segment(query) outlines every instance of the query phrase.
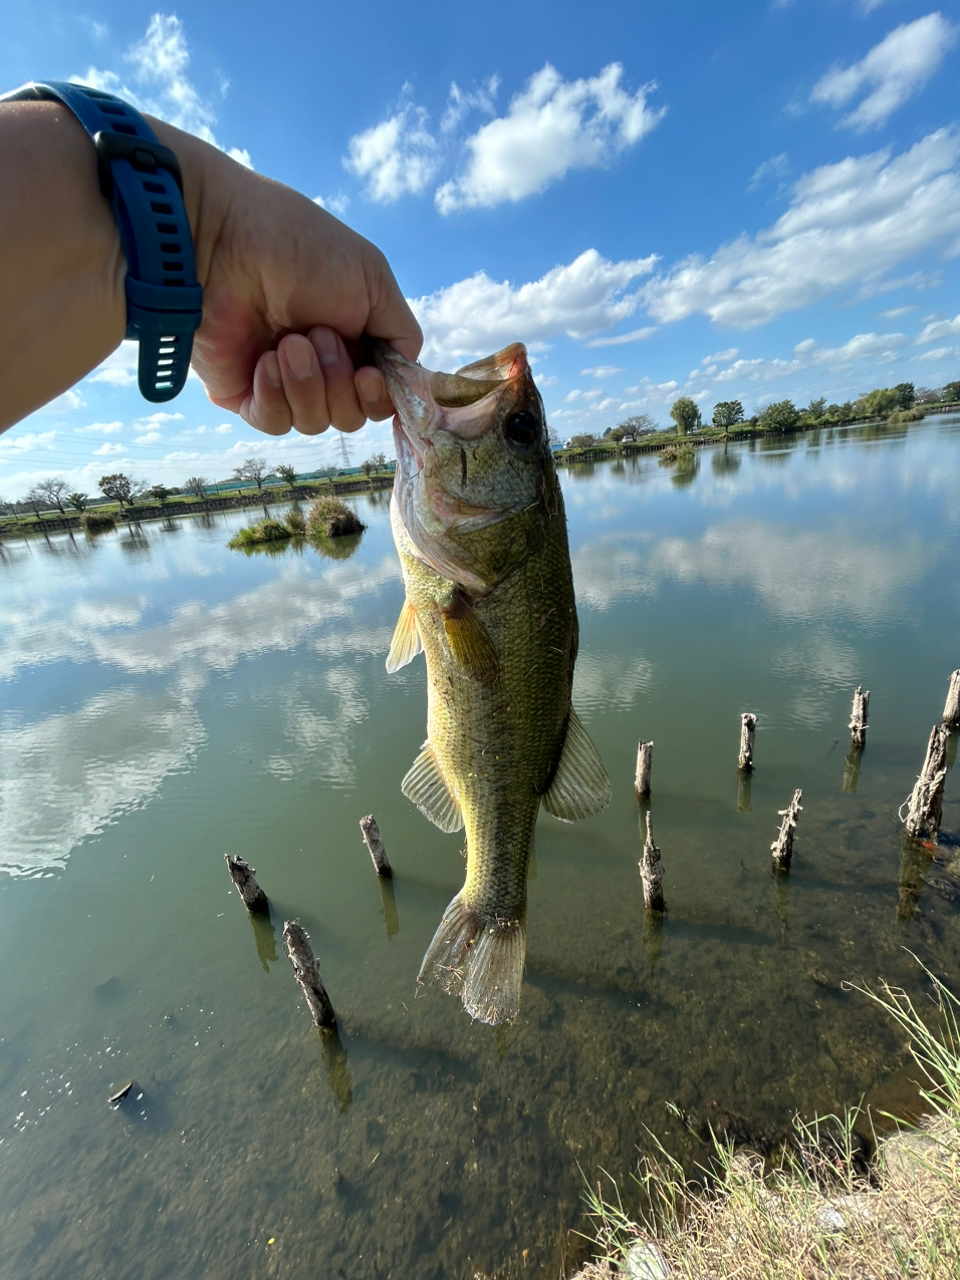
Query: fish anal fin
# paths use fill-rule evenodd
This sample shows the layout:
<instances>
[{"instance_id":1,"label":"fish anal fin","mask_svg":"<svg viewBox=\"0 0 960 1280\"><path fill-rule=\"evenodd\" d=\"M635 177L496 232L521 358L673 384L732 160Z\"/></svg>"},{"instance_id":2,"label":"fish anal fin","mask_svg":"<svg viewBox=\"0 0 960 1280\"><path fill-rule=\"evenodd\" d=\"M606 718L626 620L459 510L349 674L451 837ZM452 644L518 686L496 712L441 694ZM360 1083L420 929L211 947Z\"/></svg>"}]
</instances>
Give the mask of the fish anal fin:
<instances>
[{"instance_id":1,"label":"fish anal fin","mask_svg":"<svg viewBox=\"0 0 960 1280\"><path fill-rule=\"evenodd\" d=\"M460 830L463 826L462 812L441 771L432 747L427 743L402 781L401 790L432 822L444 832L450 833Z\"/></svg>"},{"instance_id":2,"label":"fish anal fin","mask_svg":"<svg viewBox=\"0 0 960 1280\"><path fill-rule=\"evenodd\" d=\"M421 652L423 648L414 607L409 600L405 600L393 636L386 662L386 670L390 673L394 673L410 662Z\"/></svg>"},{"instance_id":3,"label":"fish anal fin","mask_svg":"<svg viewBox=\"0 0 960 1280\"><path fill-rule=\"evenodd\" d=\"M611 797L610 783L596 748L572 707L569 716L566 736L558 765L550 786L543 796L543 804L550 813L562 820L572 822L597 814L605 808Z\"/></svg>"},{"instance_id":4,"label":"fish anal fin","mask_svg":"<svg viewBox=\"0 0 960 1280\"><path fill-rule=\"evenodd\" d=\"M464 593L457 591L448 607L441 609L443 624L450 650L461 672L485 684L495 683L499 673L499 665L496 651L490 637L468 597Z\"/></svg>"},{"instance_id":5,"label":"fish anal fin","mask_svg":"<svg viewBox=\"0 0 960 1280\"><path fill-rule=\"evenodd\" d=\"M417 982L437 984L449 993L460 996L466 1010L473 1018L495 1026L510 1021L518 1016L525 955L525 919L486 921L461 900L459 893L448 906L425 956Z\"/></svg>"}]
</instances>

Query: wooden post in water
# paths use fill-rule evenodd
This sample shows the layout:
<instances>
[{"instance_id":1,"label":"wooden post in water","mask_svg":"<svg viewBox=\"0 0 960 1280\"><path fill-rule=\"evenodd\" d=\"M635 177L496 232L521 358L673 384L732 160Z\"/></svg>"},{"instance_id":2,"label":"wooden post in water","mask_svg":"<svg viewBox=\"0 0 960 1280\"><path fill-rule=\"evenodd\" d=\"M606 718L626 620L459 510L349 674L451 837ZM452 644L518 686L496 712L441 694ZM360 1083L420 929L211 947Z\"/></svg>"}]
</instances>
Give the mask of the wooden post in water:
<instances>
[{"instance_id":1,"label":"wooden post in water","mask_svg":"<svg viewBox=\"0 0 960 1280\"><path fill-rule=\"evenodd\" d=\"M946 755L949 730L942 725L935 725L932 729L922 770L907 803L907 815L904 821L907 833L914 838L926 836L936 840L942 818L942 801L947 770ZM901 806L901 817L905 806Z\"/></svg>"},{"instance_id":2,"label":"wooden post in water","mask_svg":"<svg viewBox=\"0 0 960 1280\"><path fill-rule=\"evenodd\" d=\"M868 689L865 693L859 685L854 693L853 698L850 722L848 726L851 732L851 741L854 746L863 747L865 743L870 693Z\"/></svg>"},{"instance_id":3,"label":"wooden post in water","mask_svg":"<svg viewBox=\"0 0 960 1280\"><path fill-rule=\"evenodd\" d=\"M269 910L266 896L260 887L255 877L254 870L241 858L228 854L224 854L230 876L241 897L249 911L256 913L263 913Z\"/></svg>"},{"instance_id":4,"label":"wooden post in water","mask_svg":"<svg viewBox=\"0 0 960 1280\"><path fill-rule=\"evenodd\" d=\"M296 979L301 988L316 1026L323 1029L336 1028L336 1017L331 1003L320 978L316 961L306 932L297 921L289 921L284 924L283 936L289 958L293 966Z\"/></svg>"},{"instance_id":5,"label":"wooden post in water","mask_svg":"<svg viewBox=\"0 0 960 1280\"><path fill-rule=\"evenodd\" d=\"M642 857L639 864L646 910L663 914L665 908L662 888L663 870L660 850L654 843L652 832L652 819L649 809L646 813L646 836Z\"/></svg>"},{"instance_id":6,"label":"wooden post in water","mask_svg":"<svg viewBox=\"0 0 960 1280\"><path fill-rule=\"evenodd\" d=\"M794 794L793 799L785 810L778 811L782 819L780 830L776 839L771 845L771 849L774 862L778 869L786 871L789 867L792 857L793 839L794 831L797 825L802 807L800 803L802 796L802 789L797 789Z\"/></svg>"},{"instance_id":7,"label":"wooden post in water","mask_svg":"<svg viewBox=\"0 0 960 1280\"><path fill-rule=\"evenodd\" d=\"M384 878L392 878L392 869L381 838L377 822L372 814L359 819L359 823L362 834L378 875Z\"/></svg>"},{"instance_id":8,"label":"wooden post in water","mask_svg":"<svg viewBox=\"0 0 960 1280\"><path fill-rule=\"evenodd\" d=\"M638 745L635 781L635 791L638 798L649 797L651 789L651 774L653 741L647 742L641 740Z\"/></svg>"},{"instance_id":9,"label":"wooden post in water","mask_svg":"<svg viewBox=\"0 0 960 1280\"><path fill-rule=\"evenodd\" d=\"M956 669L952 674L950 678L947 697L942 718L943 724L949 727L960 727L960 669Z\"/></svg>"},{"instance_id":10,"label":"wooden post in water","mask_svg":"<svg viewBox=\"0 0 960 1280\"><path fill-rule=\"evenodd\" d=\"M738 768L744 771L750 771L753 767L753 756L755 733L758 716L753 713L741 713L741 735L738 762Z\"/></svg>"}]
</instances>

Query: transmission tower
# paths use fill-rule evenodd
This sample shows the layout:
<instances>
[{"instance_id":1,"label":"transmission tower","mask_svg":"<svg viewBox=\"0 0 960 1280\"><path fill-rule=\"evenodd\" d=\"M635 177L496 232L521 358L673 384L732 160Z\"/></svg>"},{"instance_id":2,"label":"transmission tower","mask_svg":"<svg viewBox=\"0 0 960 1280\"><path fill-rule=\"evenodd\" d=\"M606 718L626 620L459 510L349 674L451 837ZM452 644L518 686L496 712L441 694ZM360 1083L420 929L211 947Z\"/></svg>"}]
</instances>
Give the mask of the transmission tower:
<instances>
[{"instance_id":1,"label":"transmission tower","mask_svg":"<svg viewBox=\"0 0 960 1280\"><path fill-rule=\"evenodd\" d=\"M342 432L338 432L342 464L343 469L349 469L352 465L352 460L346 434Z\"/></svg>"}]
</instances>

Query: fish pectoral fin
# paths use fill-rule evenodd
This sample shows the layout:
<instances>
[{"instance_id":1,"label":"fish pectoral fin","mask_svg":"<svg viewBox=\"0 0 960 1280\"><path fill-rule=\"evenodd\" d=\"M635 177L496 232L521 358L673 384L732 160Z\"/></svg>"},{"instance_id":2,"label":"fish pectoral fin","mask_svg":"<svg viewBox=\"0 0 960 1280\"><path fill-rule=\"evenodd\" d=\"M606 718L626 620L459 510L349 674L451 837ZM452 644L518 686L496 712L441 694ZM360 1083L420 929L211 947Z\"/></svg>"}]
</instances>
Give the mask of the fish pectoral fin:
<instances>
[{"instance_id":1,"label":"fish pectoral fin","mask_svg":"<svg viewBox=\"0 0 960 1280\"><path fill-rule=\"evenodd\" d=\"M443 831L449 833L460 830L464 824L460 806L450 789L439 767L432 747L427 743L402 781L401 790L429 819Z\"/></svg>"},{"instance_id":2,"label":"fish pectoral fin","mask_svg":"<svg viewBox=\"0 0 960 1280\"><path fill-rule=\"evenodd\" d=\"M423 648L414 607L409 600L405 600L393 636L386 662L387 673L394 673L410 662L421 652Z\"/></svg>"},{"instance_id":3,"label":"fish pectoral fin","mask_svg":"<svg viewBox=\"0 0 960 1280\"><path fill-rule=\"evenodd\" d=\"M499 665L496 650L486 629L478 617L472 604L465 594L458 591L447 608L441 610L444 629L451 652L461 671L484 684L493 684L499 675Z\"/></svg>"},{"instance_id":4,"label":"fish pectoral fin","mask_svg":"<svg viewBox=\"0 0 960 1280\"><path fill-rule=\"evenodd\" d=\"M596 748L575 711L570 709L567 732L559 763L550 786L543 796L543 804L549 812L562 820L572 822L597 814L605 808L611 797L610 783Z\"/></svg>"}]
</instances>

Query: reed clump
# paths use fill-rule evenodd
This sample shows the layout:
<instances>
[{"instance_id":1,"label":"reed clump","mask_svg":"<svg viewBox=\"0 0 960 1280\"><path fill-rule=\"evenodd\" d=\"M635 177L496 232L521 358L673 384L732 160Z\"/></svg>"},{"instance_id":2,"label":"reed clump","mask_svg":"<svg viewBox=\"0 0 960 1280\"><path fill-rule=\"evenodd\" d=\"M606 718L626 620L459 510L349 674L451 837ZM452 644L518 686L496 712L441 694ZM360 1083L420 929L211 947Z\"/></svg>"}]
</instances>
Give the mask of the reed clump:
<instances>
[{"instance_id":1,"label":"reed clump","mask_svg":"<svg viewBox=\"0 0 960 1280\"><path fill-rule=\"evenodd\" d=\"M660 451L658 459L660 465L667 466L677 465L680 469L693 465L695 456L694 447L688 443L675 443L667 446Z\"/></svg>"},{"instance_id":2,"label":"reed clump","mask_svg":"<svg viewBox=\"0 0 960 1280\"><path fill-rule=\"evenodd\" d=\"M858 1107L843 1116L794 1123L794 1131L776 1161L726 1142L711 1131L713 1149L694 1185L658 1141L653 1155L643 1156L637 1176L641 1208L628 1213L613 1179L585 1194L598 1255L574 1280L603 1280L625 1274L696 1280L888 1280L954 1280L960 1273L960 1001L929 973L939 1008L940 1028L930 1030L904 991L883 985L879 993L861 992L881 1006L909 1038L910 1051L924 1082L920 1092L929 1112L917 1127L906 1127L880 1141L874 1163L865 1166L855 1125L870 1118Z\"/></svg>"},{"instance_id":3,"label":"reed clump","mask_svg":"<svg viewBox=\"0 0 960 1280\"><path fill-rule=\"evenodd\" d=\"M287 540L296 535L287 523L269 517L265 517L253 525L243 527L229 540L228 546L233 549L251 549L271 543Z\"/></svg>"},{"instance_id":4,"label":"reed clump","mask_svg":"<svg viewBox=\"0 0 960 1280\"><path fill-rule=\"evenodd\" d=\"M318 539L333 538L362 532L366 527L351 508L341 500L331 495L324 495L314 501L307 517L307 524L311 538Z\"/></svg>"},{"instance_id":5,"label":"reed clump","mask_svg":"<svg viewBox=\"0 0 960 1280\"><path fill-rule=\"evenodd\" d=\"M111 514L92 512L81 513L80 522L83 529L89 533L98 533L114 529L116 525L115 519Z\"/></svg>"},{"instance_id":6,"label":"reed clump","mask_svg":"<svg viewBox=\"0 0 960 1280\"><path fill-rule=\"evenodd\" d=\"M895 411L888 416L887 420L889 424L901 424L919 421L925 417L923 409L917 407Z\"/></svg>"}]
</instances>

